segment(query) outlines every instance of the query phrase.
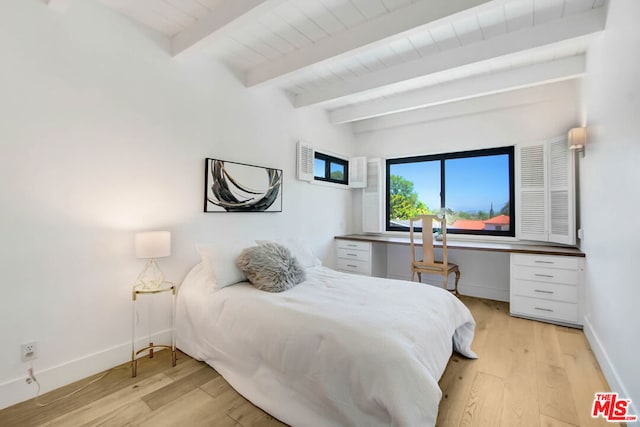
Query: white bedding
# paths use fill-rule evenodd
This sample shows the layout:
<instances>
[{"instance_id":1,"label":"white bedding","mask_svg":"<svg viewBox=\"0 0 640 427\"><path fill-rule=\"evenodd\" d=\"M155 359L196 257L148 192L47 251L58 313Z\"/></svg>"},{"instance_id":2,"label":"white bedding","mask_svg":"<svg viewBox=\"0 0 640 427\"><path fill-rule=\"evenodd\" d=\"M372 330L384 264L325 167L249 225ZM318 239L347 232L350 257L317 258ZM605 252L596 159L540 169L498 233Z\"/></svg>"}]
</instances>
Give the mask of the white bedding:
<instances>
[{"instance_id":1,"label":"white bedding","mask_svg":"<svg viewBox=\"0 0 640 427\"><path fill-rule=\"evenodd\" d=\"M307 280L290 290L277 294L257 290L245 282L213 292L190 273L179 290L177 313L177 345L185 353L214 367L239 393L283 422L295 426L429 426L435 424L441 393L437 383L452 353L452 342L456 351L468 357L476 357L470 348L473 338L475 323L468 309L455 297L440 288L416 283L343 274L321 266L306 269Z\"/></svg>"}]
</instances>

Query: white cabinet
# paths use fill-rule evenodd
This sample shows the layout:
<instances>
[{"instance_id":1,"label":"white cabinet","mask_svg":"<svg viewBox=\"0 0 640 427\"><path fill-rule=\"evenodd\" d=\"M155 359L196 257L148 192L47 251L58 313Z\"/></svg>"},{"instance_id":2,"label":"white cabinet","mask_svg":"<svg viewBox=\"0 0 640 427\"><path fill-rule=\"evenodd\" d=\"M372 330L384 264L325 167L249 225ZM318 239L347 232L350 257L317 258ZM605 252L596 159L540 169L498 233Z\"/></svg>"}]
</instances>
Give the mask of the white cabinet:
<instances>
[{"instance_id":1,"label":"white cabinet","mask_svg":"<svg viewBox=\"0 0 640 427\"><path fill-rule=\"evenodd\" d=\"M510 311L512 315L572 326L582 326L581 300L584 266L584 258L580 257L519 254L511 254L510 263Z\"/></svg>"},{"instance_id":2,"label":"white cabinet","mask_svg":"<svg viewBox=\"0 0 640 427\"><path fill-rule=\"evenodd\" d=\"M371 242L363 241L340 239L336 239L336 268L340 271L371 276L386 277L386 253L385 248L380 245L375 245Z\"/></svg>"}]
</instances>

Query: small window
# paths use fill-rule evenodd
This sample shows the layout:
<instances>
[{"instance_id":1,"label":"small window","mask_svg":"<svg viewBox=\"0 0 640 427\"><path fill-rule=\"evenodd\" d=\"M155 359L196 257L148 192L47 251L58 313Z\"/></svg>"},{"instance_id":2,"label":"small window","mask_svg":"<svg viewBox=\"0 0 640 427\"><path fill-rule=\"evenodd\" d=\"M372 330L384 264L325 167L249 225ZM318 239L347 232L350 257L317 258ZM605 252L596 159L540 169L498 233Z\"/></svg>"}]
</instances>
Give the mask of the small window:
<instances>
[{"instance_id":1,"label":"small window","mask_svg":"<svg viewBox=\"0 0 640 427\"><path fill-rule=\"evenodd\" d=\"M348 185L348 160L345 160L318 152L316 152L314 162L314 179L320 181L330 182L339 184Z\"/></svg>"}]
</instances>

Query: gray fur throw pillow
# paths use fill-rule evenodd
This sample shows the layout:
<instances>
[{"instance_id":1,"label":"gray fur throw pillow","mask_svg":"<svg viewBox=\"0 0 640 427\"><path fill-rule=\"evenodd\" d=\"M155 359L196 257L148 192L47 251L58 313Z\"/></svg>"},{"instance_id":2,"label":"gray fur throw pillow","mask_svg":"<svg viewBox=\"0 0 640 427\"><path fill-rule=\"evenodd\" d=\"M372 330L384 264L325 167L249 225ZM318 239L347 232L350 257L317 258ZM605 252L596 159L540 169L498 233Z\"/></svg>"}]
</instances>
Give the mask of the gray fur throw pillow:
<instances>
[{"instance_id":1,"label":"gray fur throw pillow","mask_svg":"<svg viewBox=\"0 0 640 427\"><path fill-rule=\"evenodd\" d=\"M268 242L253 247L245 248L240 254L236 260L236 264L243 272L247 278L256 288L270 292L281 292L291 288L305 280L305 272L296 258L292 256L289 250L283 246L272 242Z\"/></svg>"}]
</instances>

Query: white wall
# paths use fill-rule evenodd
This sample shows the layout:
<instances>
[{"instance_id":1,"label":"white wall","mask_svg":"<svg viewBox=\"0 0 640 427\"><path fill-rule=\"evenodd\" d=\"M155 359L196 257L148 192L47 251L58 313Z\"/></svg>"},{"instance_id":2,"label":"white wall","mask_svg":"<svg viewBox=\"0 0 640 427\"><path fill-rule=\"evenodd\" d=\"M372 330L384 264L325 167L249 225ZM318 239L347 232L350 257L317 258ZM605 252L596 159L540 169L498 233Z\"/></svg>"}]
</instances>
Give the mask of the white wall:
<instances>
[{"instance_id":1,"label":"white wall","mask_svg":"<svg viewBox=\"0 0 640 427\"><path fill-rule=\"evenodd\" d=\"M21 343L37 340L40 355L33 365L45 391L127 360L130 354L130 286L144 262L133 257L133 233L144 229L169 229L173 238L172 257L159 260L168 278L178 282L197 261L194 242L204 242L222 245L234 239L304 236L323 259L332 260L332 236L351 231L351 191L310 185L295 180L295 142L301 137L318 147L352 156L354 142L350 130L329 125L323 111L295 111L281 91L266 89L246 90L224 66L206 57L179 61L169 58L166 39L151 34L93 1L76 1L66 13L52 12L40 0L0 1L0 176L0 265L2 274L0 306L0 408L35 395L35 387L24 382L28 365L20 361ZM205 156L284 169L283 213L202 214ZM167 329L168 319L157 318L152 333Z\"/></svg>"},{"instance_id":2,"label":"white wall","mask_svg":"<svg viewBox=\"0 0 640 427\"><path fill-rule=\"evenodd\" d=\"M575 81L569 81L538 88L532 88L512 93L502 94L397 115L390 117L370 120L356 127L356 136L358 155L387 158L460 151L513 145L520 142L543 140L562 135L579 122L579 84ZM450 250L449 261L459 264L461 269L460 289L463 294L506 301L509 297L509 254L486 253ZM408 247L390 246L388 250L387 271L389 277L409 279L410 275L408 265L410 257ZM355 228L361 231L361 196L357 195L354 199ZM422 280L435 284L441 283L438 277L429 277ZM527 99L541 101L530 104L525 103Z\"/></svg>"},{"instance_id":3,"label":"white wall","mask_svg":"<svg viewBox=\"0 0 640 427\"><path fill-rule=\"evenodd\" d=\"M637 410L640 406L640 366L637 361L640 350L640 309L640 287L636 268L640 254L640 223L636 216L640 209L640 194L638 190L640 179L640 122L639 118L640 106L640 29L636 21L640 15L640 2L633 0L616 0L610 2L606 31L593 45L587 56L587 76L585 80L584 107L586 122L589 126L588 145L584 158L580 158L581 203L580 207L584 236L582 247L586 254L586 283L588 294L585 331L612 388L633 401Z\"/></svg>"}]
</instances>

